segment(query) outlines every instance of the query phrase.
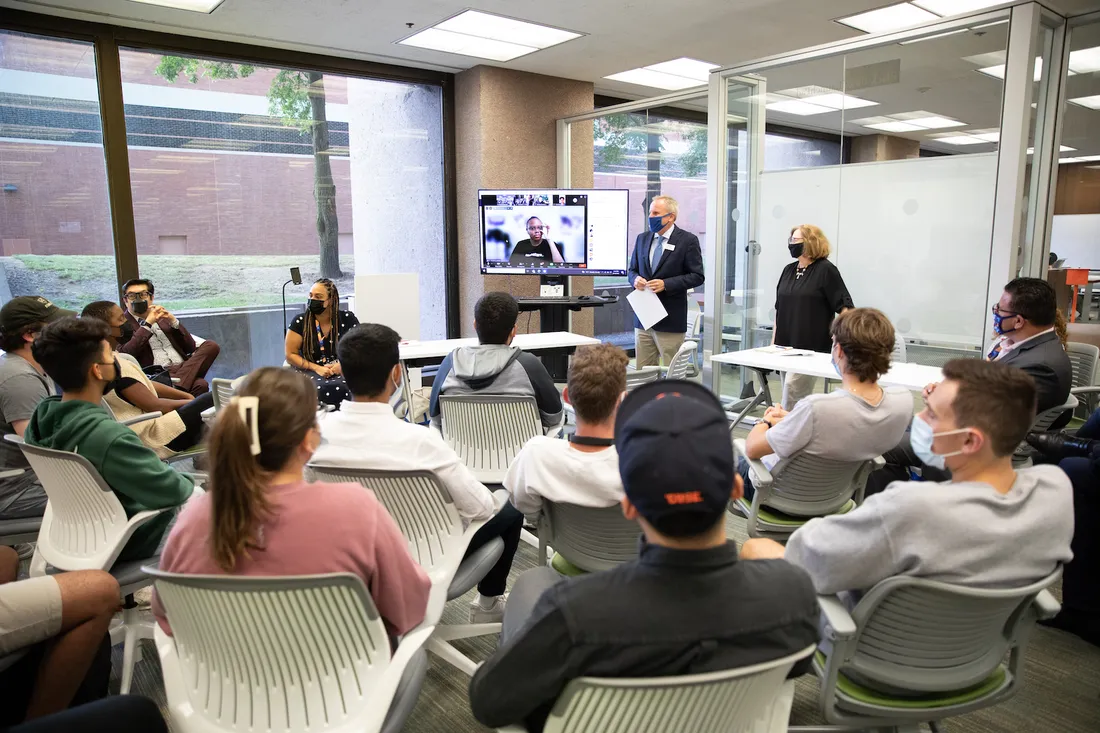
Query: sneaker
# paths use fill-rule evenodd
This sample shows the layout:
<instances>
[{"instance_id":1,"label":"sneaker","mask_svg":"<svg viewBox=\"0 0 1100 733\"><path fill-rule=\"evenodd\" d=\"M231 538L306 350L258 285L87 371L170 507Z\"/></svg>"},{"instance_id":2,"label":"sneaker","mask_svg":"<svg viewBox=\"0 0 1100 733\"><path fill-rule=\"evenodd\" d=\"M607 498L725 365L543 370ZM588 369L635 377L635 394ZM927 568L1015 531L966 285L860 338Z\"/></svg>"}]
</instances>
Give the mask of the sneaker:
<instances>
[{"instance_id":1,"label":"sneaker","mask_svg":"<svg viewBox=\"0 0 1100 733\"><path fill-rule=\"evenodd\" d=\"M493 623L501 623L503 618L507 596L507 594L495 597L492 607L487 609L483 608L478 599L480 596L476 597L471 603L470 608L470 624Z\"/></svg>"}]
</instances>

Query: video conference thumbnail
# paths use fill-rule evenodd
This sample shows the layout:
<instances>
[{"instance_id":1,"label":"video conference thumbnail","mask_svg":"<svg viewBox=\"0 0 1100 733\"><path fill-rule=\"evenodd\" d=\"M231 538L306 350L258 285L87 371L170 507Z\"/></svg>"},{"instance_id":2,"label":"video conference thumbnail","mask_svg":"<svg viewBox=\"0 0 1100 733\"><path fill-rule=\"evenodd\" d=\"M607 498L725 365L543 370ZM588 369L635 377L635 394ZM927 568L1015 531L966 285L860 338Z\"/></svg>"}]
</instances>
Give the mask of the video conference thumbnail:
<instances>
[{"instance_id":1,"label":"video conference thumbnail","mask_svg":"<svg viewBox=\"0 0 1100 733\"><path fill-rule=\"evenodd\" d=\"M482 209L484 213L485 260L488 267L564 267L587 268L586 223L587 195L531 194L497 194L482 196Z\"/></svg>"}]
</instances>

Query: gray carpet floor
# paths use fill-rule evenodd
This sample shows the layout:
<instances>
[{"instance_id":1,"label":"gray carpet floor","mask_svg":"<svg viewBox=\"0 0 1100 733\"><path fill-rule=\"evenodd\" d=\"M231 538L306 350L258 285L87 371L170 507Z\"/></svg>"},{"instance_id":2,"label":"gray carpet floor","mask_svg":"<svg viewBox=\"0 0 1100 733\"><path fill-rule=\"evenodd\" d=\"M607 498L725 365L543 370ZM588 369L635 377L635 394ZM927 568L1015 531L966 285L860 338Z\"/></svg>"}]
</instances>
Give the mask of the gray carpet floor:
<instances>
[{"instance_id":1,"label":"gray carpet floor","mask_svg":"<svg viewBox=\"0 0 1100 733\"><path fill-rule=\"evenodd\" d=\"M940 727L953 733L1097 733L1100 729L1100 649L1064 632L1038 627L1032 640L1024 671L1023 686L1016 697L998 706L947 721ZM467 698L468 678L433 657L417 705L404 730L416 733L455 733L489 730L476 722L471 715ZM152 642L144 642L144 659L137 666L134 691L152 698L164 707L165 700L159 665ZM799 680L791 720L792 725L819 724L823 722L817 707L817 681L809 674ZM496 646L495 638L484 637L455 644L464 653L478 661L486 659ZM512 579L536 563L536 550L522 543L512 571ZM445 620L452 623L465 623L470 597L453 601L448 607ZM727 523L729 537L741 542L746 537L743 519L730 516ZM116 670L120 669L121 648L116 650Z\"/></svg>"}]
</instances>

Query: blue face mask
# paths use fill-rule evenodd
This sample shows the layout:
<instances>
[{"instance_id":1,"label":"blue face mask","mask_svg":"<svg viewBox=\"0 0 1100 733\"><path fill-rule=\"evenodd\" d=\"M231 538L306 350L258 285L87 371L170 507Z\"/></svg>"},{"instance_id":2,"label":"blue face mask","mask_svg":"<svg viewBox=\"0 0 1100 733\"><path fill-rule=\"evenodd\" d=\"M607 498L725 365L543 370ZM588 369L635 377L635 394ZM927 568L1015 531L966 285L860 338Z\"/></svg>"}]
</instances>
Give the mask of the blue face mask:
<instances>
[{"instance_id":1,"label":"blue face mask","mask_svg":"<svg viewBox=\"0 0 1100 733\"><path fill-rule=\"evenodd\" d=\"M993 317L993 328L995 333L999 335L1004 335L1013 332L1019 328L1019 324L1011 329L1007 329L1003 328L1003 322L1004 318L1015 318L1015 315L1007 316L1002 316L994 312Z\"/></svg>"},{"instance_id":2,"label":"blue face mask","mask_svg":"<svg viewBox=\"0 0 1100 733\"><path fill-rule=\"evenodd\" d=\"M835 356L831 354L831 363L838 376L843 376Z\"/></svg>"},{"instance_id":3,"label":"blue face mask","mask_svg":"<svg viewBox=\"0 0 1100 733\"><path fill-rule=\"evenodd\" d=\"M648 219L650 231L655 234L665 227L663 221L667 216L667 214L662 216L650 216Z\"/></svg>"},{"instance_id":4,"label":"blue face mask","mask_svg":"<svg viewBox=\"0 0 1100 733\"><path fill-rule=\"evenodd\" d=\"M933 442L935 437L967 432L966 428L935 433L931 425L915 414L912 419L910 430L910 444L915 454L925 465L944 470L946 458L961 454L962 450L944 454L938 454L933 451Z\"/></svg>"}]
</instances>

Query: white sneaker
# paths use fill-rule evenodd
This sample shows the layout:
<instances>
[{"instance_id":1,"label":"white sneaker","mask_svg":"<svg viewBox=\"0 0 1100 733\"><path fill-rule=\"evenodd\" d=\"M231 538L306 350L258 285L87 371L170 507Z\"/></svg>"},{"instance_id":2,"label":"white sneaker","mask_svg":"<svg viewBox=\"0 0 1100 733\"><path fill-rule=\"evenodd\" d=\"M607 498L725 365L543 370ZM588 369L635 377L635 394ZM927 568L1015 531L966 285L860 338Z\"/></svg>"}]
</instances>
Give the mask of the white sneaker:
<instances>
[{"instance_id":1,"label":"white sneaker","mask_svg":"<svg viewBox=\"0 0 1100 733\"><path fill-rule=\"evenodd\" d=\"M495 597L492 606L487 609L483 608L479 601L480 596L476 597L471 603L470 610L470 624L491 623L498 623L502 622L507 597L507 593L502 595Z\"/></svg>"}]
</instances>

